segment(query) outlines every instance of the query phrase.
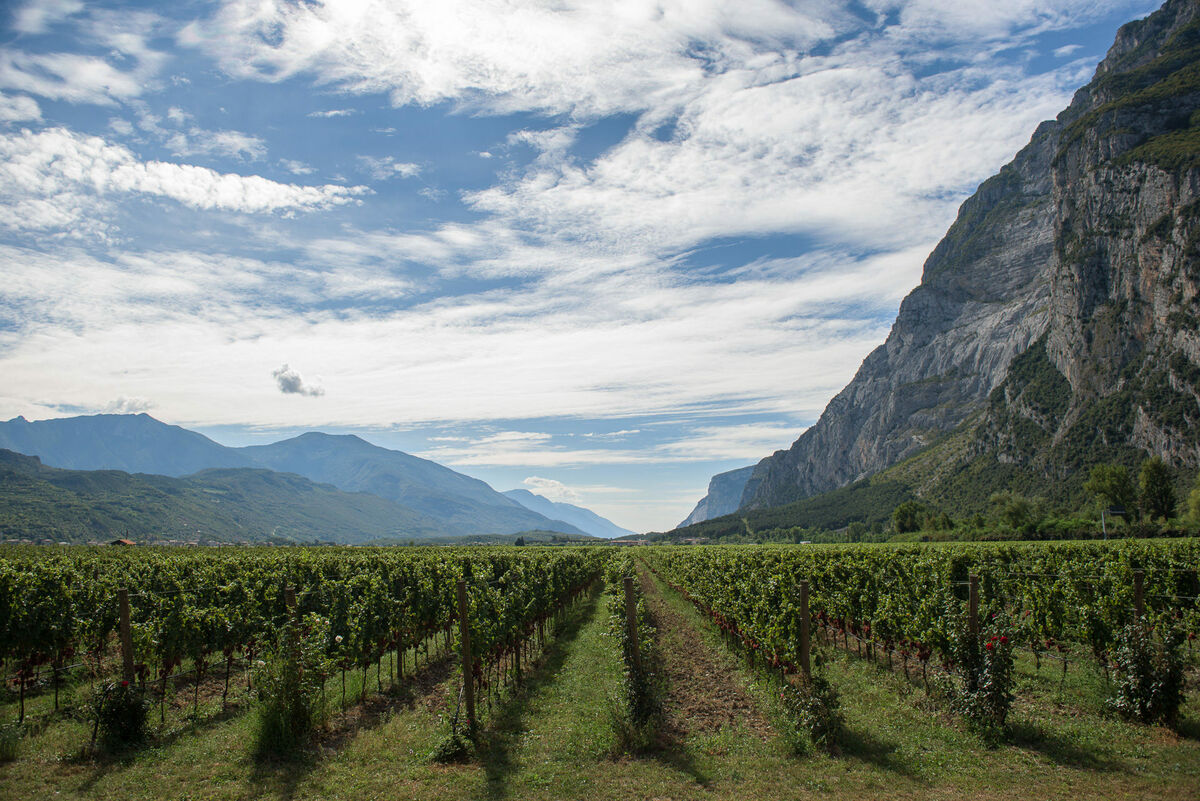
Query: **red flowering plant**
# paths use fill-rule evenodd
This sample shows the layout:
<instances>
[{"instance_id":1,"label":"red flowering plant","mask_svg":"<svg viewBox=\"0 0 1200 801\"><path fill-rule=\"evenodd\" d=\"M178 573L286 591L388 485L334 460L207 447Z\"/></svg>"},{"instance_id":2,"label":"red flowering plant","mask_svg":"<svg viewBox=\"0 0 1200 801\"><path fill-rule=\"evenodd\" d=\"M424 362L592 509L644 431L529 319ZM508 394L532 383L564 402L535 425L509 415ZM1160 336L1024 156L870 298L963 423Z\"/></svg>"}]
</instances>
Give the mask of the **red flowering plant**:
<instances>
[{"instance_id":1,"label":"red flowering plant","mask_svg":"<svg viewBox=\"0 0 1200 801\"><path fill-rule=\"evenodd\" d=\"M965 618L953 648L956 676L951 688L951 699L956 710L986 739L994 741L1003 738L1007 716L1014 698L1013 687L1013 673L1014 653L1009 621L1005 614L991 615L977 634L970 632Z\"/></svg>"}]
</instances>

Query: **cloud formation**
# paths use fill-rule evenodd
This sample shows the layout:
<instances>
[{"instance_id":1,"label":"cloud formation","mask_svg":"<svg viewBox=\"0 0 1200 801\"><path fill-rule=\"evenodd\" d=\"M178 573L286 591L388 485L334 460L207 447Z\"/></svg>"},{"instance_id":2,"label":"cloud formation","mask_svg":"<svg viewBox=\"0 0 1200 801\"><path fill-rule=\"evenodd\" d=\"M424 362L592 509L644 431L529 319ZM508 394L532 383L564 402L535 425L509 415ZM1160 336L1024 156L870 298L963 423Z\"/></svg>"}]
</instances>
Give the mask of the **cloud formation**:
<instances>
[{"instance_id":1,"label":"cloud formation","mask_svg":"<svg viewBox=\"0 0 1200 801\"><path fill-rule=\"evenodd\" d=\"M551 501L568 503L577 505L581 503L581 497L577 491L557 480L535 476L531 476L524 479L522 483L533 492Z\"/></svg>"},{"instance_id":2,"label":"cloud formation","mask_svg":"<svg viewBox=\"0 0 1200 801\"><path fill-rule=\"evenodd\" d=\"M279 391L284 394L295 394L308 397L319 397L324 395L325 391L323 387L306 384L300 374L285 363L279 368L271 372L275 379Z\"/></svg>"},{"instance_id":3,"label":"cloud formation","mask_svg":"<svg viewBox=\"0 0 1200 801\"><path fill-rule=\"evenodd\" d=\"M286 210L311 211L351 202L369 190L362 186L350 187L336 185L308 186L278 183L261 177L218 172L204 167L158 161L139 161L129 149L97 137L80 135L62 127L35 132L27 129L11 135L0 134L0 222L0 227L18 230L64 230L79 234L104 234L110 225L99 213L112 193L129 193L166 198L195 209L258 213Z\"/></svg>"}]
</instances>

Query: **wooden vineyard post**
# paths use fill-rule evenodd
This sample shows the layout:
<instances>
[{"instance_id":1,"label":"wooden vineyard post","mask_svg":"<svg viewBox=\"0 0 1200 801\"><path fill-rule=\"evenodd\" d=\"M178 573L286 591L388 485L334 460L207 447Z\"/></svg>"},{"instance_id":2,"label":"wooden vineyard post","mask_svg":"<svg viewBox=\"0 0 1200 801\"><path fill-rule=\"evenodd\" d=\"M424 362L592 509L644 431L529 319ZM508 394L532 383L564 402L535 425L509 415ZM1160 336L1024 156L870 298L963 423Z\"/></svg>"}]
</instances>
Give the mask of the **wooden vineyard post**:
<instances>
[{"instance_id":1,"label":"wooden vineyard post","mask_svg":"<svg viewBox=\"0 0 1200 801\"><path fill-rule=\"evenodd\" d=\"M642 668L640 658L638 631L636 615L636 604L634 597L632 577L625 577L623 581L627 630L627 635L630 642L631 653L636 671L640 674Z\"/></svg>"},{"instance_id":2,"label":"wooden vineyard post","mask_svg":"<svg viewBox=\"0 0 1200 801\"><path fill-rule=\"evenodd\" d=\"M471 652L468 607L465 581L460 579L457 583L457 599L460 627L461 652L463 679L463 692L467 710L468 728L473 731L476 723L472 656Z\"/></svg>"},{"instance_id":3,"label":"wooden vineyard post","mask_svg":"<svg viewBox=\"0 0 1200 801\"><path fill-rule=\"evenodd\" d=\"M119 631L123 671L122 676L124 681L132 682L134 675L133 650L132 646L129 597L128 589L122 587L118 592L119 614Z\"/></svg>"},{"instance_id":4,"label":"wooden vineyard post","mask_svg":"<svg viewBox=\"0 0 1200 801\"><path fill-rule=\"evenodd\" d=\"M811 677L810 654L809 583L806 579L800 582L800 665L803 675L807 678Z\"/></svg>"},{"instance_id":5,"label":"wooden vineyard post","mask_svg":"<svg viewBox=\"0 0 1200 801\"><path fill-rule=\"evenodd\" d=\"M979 633L979 577L976 573L969 576L969 592L968 625L971 634L977 636Z\"/></svg>"},{"instance_id":6,"label":"wooden vineyard post","mask_svg":"<svg viewBox=\"0 0 1200 801\"><path fill-rule=\"evenodd\" d=\"M1136 570L1133 574L1134 584L1134 602L1135 620L1140 621L1144 618L1144 571L1140 570Z\"/></svg>"}]
</instances>

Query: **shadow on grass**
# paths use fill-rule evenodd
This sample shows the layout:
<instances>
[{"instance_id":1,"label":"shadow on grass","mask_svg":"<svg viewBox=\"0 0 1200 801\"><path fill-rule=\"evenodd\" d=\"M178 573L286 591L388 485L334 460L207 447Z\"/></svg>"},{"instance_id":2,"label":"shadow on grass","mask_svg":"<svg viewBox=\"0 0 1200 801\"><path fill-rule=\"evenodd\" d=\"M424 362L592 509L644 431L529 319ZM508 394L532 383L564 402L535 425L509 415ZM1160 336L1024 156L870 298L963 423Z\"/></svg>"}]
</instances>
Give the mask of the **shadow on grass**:
<instances>
[{"instance_id":1,"label":"shadow on grass","mask_svg":"<svg viewBox=\"0 0 1200 801\"><path fill-rule=\"evenodd\" d=\"M477 757L486 775L486 799L506 799L509 795L509 780L521 767L512 757L525 730L524 722L529 709L530 699L555 680L570 652L570 648L585 623L591 620L597 610L599 592L597 586L589 595L584 604L572 612L554 637L548 642L546 650L534 668L526 672L523 681L494 708L490 724L478 734Z\"/></svg>"},{"instance_id":2,"label":"shadow on grass","mask_svg":"<svg viewBox=\"0 0 1200 801\"><path fill-rule=\"evenodd\" d=\"M838 752L841 757L861 760L881 769L901 774L910 779L922 779L920 773L910 764L898 756L899 747L896 743L880 740L867 731L843 726L838 738Z\"/></svg>"},{"instance_id":3,"label":"shadow on grass","mask_svg":"<svg viewBox=\"0 0 1200 801\"><path fill-rule=\"evenodd\" d=\"M686 776L701 787L707 788L710 784L710 778L699 769L691 752L677 731L665 727L653 748L636 755L645 758L649 758Z\"/></svg>"},{"instance_id":4,"label":"shadow on grass","mask_svg":"<svg viewBox=\"0 0 1200 801\"><path fill-rule=\"evenodd\" d=\"M446 653L428 663L414 674L407 675L402 684L385 689L383 693L369 694L366 702L335 712L328 730L321 734L308 746L286 754L253 756L254 768L249 780L257 792L288 801L302 797L297 790L305 778L318 768L326 757L334 754L361 732L371 730L387 723L395 709L412 709L420 699L429 695L445 682L454 669L453 654Z\"/></svg>"},{"instance_id":5,"label":"shadow on grass","mask_svg":"<svg viewBox=\"0 0 1200 801\"><path fill-rule=\"evenodd\" d=\"M1081 745L1075 739L1056 732L1036 722L1026 721L1015 721L1010 724L1011 740L1013 745L1035 751L1058 765L1101 772L1119 772L1125 769L1121 762L1095 750Z\"/></svg>"}]
</instances>

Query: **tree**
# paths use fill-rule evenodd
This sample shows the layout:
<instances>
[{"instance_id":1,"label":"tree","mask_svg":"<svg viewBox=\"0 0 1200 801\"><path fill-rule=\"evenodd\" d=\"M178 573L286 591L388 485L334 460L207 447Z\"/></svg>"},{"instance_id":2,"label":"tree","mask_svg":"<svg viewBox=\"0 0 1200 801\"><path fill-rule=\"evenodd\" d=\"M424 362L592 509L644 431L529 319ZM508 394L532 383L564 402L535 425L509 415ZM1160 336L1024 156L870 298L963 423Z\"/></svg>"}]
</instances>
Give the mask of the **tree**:
<instances>
[{"instance_id":1,"label":"tree","mask_svg":"<svg viewBox=\"0 0 1200 801\"><path fill-rule=\"evenodd\" d=\"M1032 530L1041 520L1041 513L1033 501L1017 493L1008 490L994 494L989 498L989 502L996 510L996 516L1014 530L1027 531Z\"/></svg>"},{"instance_id":2,"label":"tree","mask_svg":"<svg viewBox=\"0 0 1200 801\"><path fill-rule=\"evenodd\" d=\"M1198 476L1195 485L1189 494L1187 503L1190 516L1193 522L1200 523L1200 476Z\"/></svg>"},{"instance_id":3,"label":"tree","mask_svg":"<svg viewBox=\"0 0 1200 801\"><path fill-rule=\"evenodd\" d=\"M526 542L523 536L518 536L515 541L515 546L522 547L526 545Z\"/></svg>"},{"instance_id":4,"label":"tree","mask_svg":"<svg viewBox=\"0 0 1200 801\"><path fill-rule=\"evenodd\" d=\"M1098 464L1092 468L1089 478L1084 485L1084 490L1097 497L1105 507L1123 507L1129 515L1136 512L1137 493L1131 475L1126 467L1108 464Z\"/></svg>"},{"instance_id":5,"label":"tree","mask_svg":"<svg viewBox=\"0 0 1200 801\"><path fill-rule=\"evenodd\" d=\"M1177 500L1170 469L1160 457L1155 456L1142 462L1139 478L1140 496L1139 500L1142 511L1151 519L1168 519L1174 515Z\"/></svg>"},{"instance_id":6,"label":"tree","mask_svg":"<svg viewBox=\"0 0 1200 801\"><path fill-rule=\"evenodd\" d=\"M919 530L926 512L925 507L917 501L906 501L895 508L893 515L893 525L897 533L913 532Z\"/></svg>"}]
</instances>

